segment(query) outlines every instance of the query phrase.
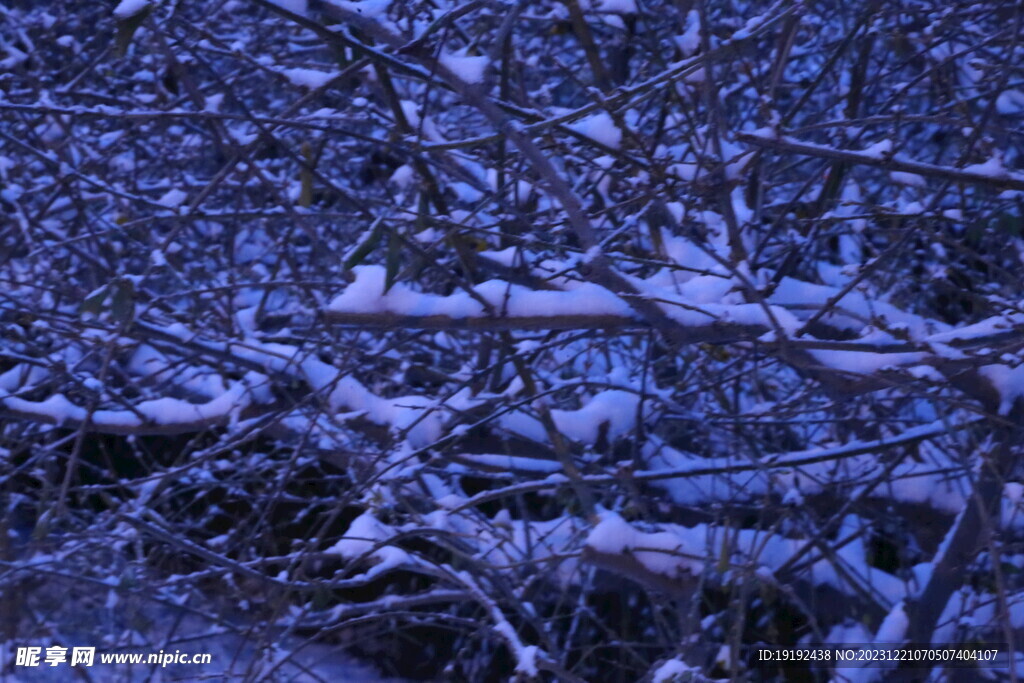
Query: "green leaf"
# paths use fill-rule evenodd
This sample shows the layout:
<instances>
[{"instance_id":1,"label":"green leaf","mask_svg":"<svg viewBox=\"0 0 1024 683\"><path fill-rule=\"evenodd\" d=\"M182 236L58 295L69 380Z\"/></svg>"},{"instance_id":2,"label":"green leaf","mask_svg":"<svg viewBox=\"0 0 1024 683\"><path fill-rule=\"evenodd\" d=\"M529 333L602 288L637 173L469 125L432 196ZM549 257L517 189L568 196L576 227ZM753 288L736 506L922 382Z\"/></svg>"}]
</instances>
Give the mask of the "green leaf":
<instances>
[{"instance_id":1,"label":"green leaf","mask_svg":"<svg viewBox=\"0 0 1024 683\"><path fill-rule=\"evenodd\" d=\"M401 246L399 238L394 231L389 233L388 250L386 262L386 275L384 293L385 295L393 285L397 277L400 266Z\"/></svg>"},{"instance_id":2,"label":"green leaf","mask_svg":"<svg viewBox=\"0 0 1024 683\"><path fill-rule=\"evenodd\" d=\"M121 322L128 322L134 314L134 283L130 280L124 279L116 281L112 286L113 290L111 302L111 314L114 320Z\"/></svg>"},{"instance_id":3,"label":"green leaf","mask_svg":"<svg viewBox=\"0 0 1024 683\"><path fill-rule=\"evenodd\" d=\"M991 227L994 231L1008 234L1016 237L1021 235L1024 230L1022 230L1022 221L1021 216L1010 213L1001 213L990 223Z\"/></svg>"},{"instance_id":4,"label":"green leaf","mask_svg":"<svg viewBox=\"0 0 1024 683\"><path fill-rule=\"evenodd\" d=\"M311 601L312 609L317 611L327 609L333 604L333 596L331 591L319 584L314 587Z\"/></svg>"},{"instance_id":5,"label":"green leaf","mask_svg":"<svg viewBox=\"0 0 1024 683\"><path fill-rule=\"evenodd\" d=\"M80 306L79 311L81 315L90 314L93 316L98 316L102 308L103 304L110 292L110 285L104 285L93 292L84 300Z\"/></svg>"},{"instance_id":6,"label":"green leaf","mask_svg":"<svg viewBox=\"0 0 1024 683\"><path fill-rule=\"evenodd\" d=\"M649 233L651 240L655 257L658 258L665 258L667 251L665 247L664 239L660 225L656 224L649 224Z\"/></svg>"},{"instance_id":7,"label":"green leaf","mask_svg":"<svg viewBox=\"0 0 1024 683\"><path fill-rule=\"evenodd\" d=\"M119 17L117 24L117 32L115 40L115 44L118 55L122 57L127 53L128 48L135 33L152 11L152 6L147 4L132 15Z\"/></svg>"},{"instance_id":8,"label":"green leaf","mask_svg":"<svg viewBox=\"0 0 1024 683\"><path fill-rule=\"evenodd\" d=\"M717 572L721 574L726 572L729 568L731 555L731 547L729 535L729 525L727 524L723 529L721 546L717 566Z\"/></svg>"},{"instance_id":9,"label":"green leaf","mask_svg":"<svg viewBox=\"0 0 1024 683\"><path fill-rule=\"evenodd\" d=\"M298 200L299 207L308 208L312 205L313 189L313 174L312 169L315 164L314 154L308 140L302 143L301 150L305 163L301 166L300 173L300 194Z\"/></svg>"},{"instance_id":10,"label":"green leaf","mask_svg":"<svg viewBox=\"0 0 1024 683\"><path fill-rule=\"evenodd\" d=\"M362 262L365 257L371 253L378 244L383 230L383 217L376 220L366 232L364 232L355 245L344 258L343 265L344 269L350 269Z\"/></svg>"},{"instance_id":11,"label":"green leaf","mask_svg":"<svg viewBox=\"0 0 1024 683\"><path fill-rule=\"evenodd\" d=\"M52 524L52 507L43 512L39 517L34 527L31 535L32 539L37 541L45 539L49 534Z\"/></svg>"},{"instance_id":12,"label":"green leaf","mask_svg":"<svg viewBox=\"0 0 1024 683\"><path fill-rule=\"evenodd\" d=\"M134 304L135 296L134 283L128 279L118 278L89 294L83 301L79 308L80 314L85 315L99 316L102 311L109 306L111 317L118 322L128 322L134 314Z\"/></svg>"}]
</instances>

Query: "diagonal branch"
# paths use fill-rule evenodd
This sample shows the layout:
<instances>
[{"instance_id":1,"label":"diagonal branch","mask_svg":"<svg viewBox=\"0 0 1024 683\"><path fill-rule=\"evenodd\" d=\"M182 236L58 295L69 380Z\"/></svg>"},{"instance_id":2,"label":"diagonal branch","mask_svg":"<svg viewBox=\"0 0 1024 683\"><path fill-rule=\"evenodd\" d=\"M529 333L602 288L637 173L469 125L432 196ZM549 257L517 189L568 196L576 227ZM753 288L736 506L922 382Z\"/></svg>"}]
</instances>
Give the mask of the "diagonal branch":
<instances>
[{"instance_id":1,"label":"diagonal branch","mask_svg":"<svg viewBox=\"0 0 1024 683\"><path fill-rule=\"evenodd\" d=\"M987 169L978 165L959 168L930 164L907 159L899 155L878 154L868 151L845 150L798 140L784 135L772 135L759 132L739 132L736 137L743 142L765 148L802 155L882 168L892 171L904 172L956 182L985 185L997 188L1024 190L1024 176L1000 169Z\"/></svg>"}]
</instances>

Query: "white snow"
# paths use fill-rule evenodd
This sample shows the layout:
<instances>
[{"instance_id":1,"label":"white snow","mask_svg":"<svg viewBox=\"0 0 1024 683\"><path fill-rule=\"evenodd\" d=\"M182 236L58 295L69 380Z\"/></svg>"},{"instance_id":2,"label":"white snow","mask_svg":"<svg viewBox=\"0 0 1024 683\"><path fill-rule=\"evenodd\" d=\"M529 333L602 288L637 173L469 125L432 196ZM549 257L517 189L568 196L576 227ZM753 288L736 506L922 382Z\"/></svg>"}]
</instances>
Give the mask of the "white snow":
<instances>
[{"instance_id":1,"label":"white snow","mask_svg":"<svg viewBox=\"0 0 1024 683\"><path fill-rule=\"evenodd\" d=\"M280 72L294 85L311 89L320 88L336 76L336 72L327 72L309 68L290 68Z\"/></svg>"},{"instance_id":2,"label":"white snow","mask_svg":"<svg viewBox=\"0 0 1024 683\"><path fill-rule=\"evenodd\" d=\"M871 145L860 152L865 156L877 159L881 159L890 155L893 148L893 141L887 139Z\"/></svg>"},{"instance_id":3,"label":"white snow","mask_svg":"<svg viewBox=\"0 0 1024 683\"><path fill-rule=\"evenodd\" d=\"M634 14L638 12L635 0L598 0L598 9L603 12L608 12L620 14Z\"/></svg>"},{"instance_id":4,"label":"white snow","mask_svg":"<svg viewBox=\"0 0 1024 683\"><path fill-rule=\"evenodd\" d=\"M609 148L618 149L622 139L622 131L618 128L610 115L603 112L586 118L568 125L571 129Z\"/></svg>"},{"instance_id":5,"label":"white snow","mask_svg":"<svg viewBox=\"0 0 1024 683\"><path fill-rule=\"evenodd\" d=\"M874 643L879 644L885 643L896 645L903 642L903 637L906 633L906 629L910 622L908 619L902 602L900 602L887 614L880 627L878 633L874 634Z\"/></svg>"},{"instance_id":6,"label":"white snow","mask_svg":"<svg viewBox=\"0 0 1024 683\"><path fill-rule=\"evenodd\" d=\"M385 15L391 4L391 0L363 0L356 2L345 0L326 0L329 4L349 11L358 13L366 17L375 19Z\"/></svg>"},{"instance_id":7,"label":"white snow","mask_svg":"<svg viewBox=\"0 0 1024 683\"><path fill-rule=\"evenodd\" d=\"M967 341L1010 330L1016 325L1024 324L1024 314L1014 313L993 316L973 324L948 329L928 336L925 341L934 347L938 345L944 345L956 341ZM936 348L936 353L941 355L941 351ZM958 354L955 358L963 357Z\"/></svg>"},{"instance_id":8,"label":"white snow","mask_svg":"<svg viewBox=\"0 0 1024 683\"><path fill-rule=\"evenodd\" d=\"M600 393L591 398L582 409L574 411L552 410L551 415L560 432L572 439L593 444L597 439L602 425L607 425L607 438L616 439L634 428L639 395L619 390L609 390Z\"/></svg>"},{"instance_id":9,"label":"white snow","mask_svg":"<svg viewBox=\"0 0 1024 683\"><path fill-rule=\"evenodd\" d=\"M694 55L700 47L701 42L700 37L700 23L699 12L696 10L690 10L687 15L686 28L684 32L675 38L675 43L680 50L684 58Z\"/></svg>"},{"instance_id":10,"label":"white snow","mask_svg":"<svg viewBox=\"0 0 1024 683\"><path fill-rule=\"evenodd\" d=\"M177 188L172 188L160 197L156 202L168 208L176 208L182 205L187 198L187 193Z\"/></svg>"},{"instance_id":11,"label":"white snow","mask_svg":"<svg viewBox=\"0 0 1024 683\"><path fill-rule=\"evenodd\" d=\"M851 643L870 643L873 639L873 634L867 629L863 623L856 621L851 620L835 624L830 630L824 641L826 643L838 645L843 645Z\"/></svg>"},{"instance_id":12,"label":"white snow","mask_svg":"<svg viewBox=\"0 0 1024 683\"><path fill-rule=\"evenodd\" d=\"M855 289L846 293L833 307L831 312L823 317L822 321L847 329L860 331L877 316L893 324L901 324L907 327L912 339L920 338L930 334L948 330L949 325L906 312L886 302L884 294L870 296ZM786 307L802 307L805 312L794 311L802 315L809 315L815 311L806 311L807 306L823 306L838 295L842 289L807 282L787 277L782 280L768 301Z\"/></svg>"},{"instance_id":13,"label":"white snow","mask_svg":"<svg viewBox=\"0 0 1024 683\"><path fill-rule=\"evenodd\" d=\"M652 673L651 683L674 683L685 680L684 675L690 674L694 676L694 680L699 680L702 676L702 671L696 667L692 667L688 665L680 659L670 659L657 667Z\"/></svg>"},{"instance_id":14,"label":"white snow","mask_svg":"<svg viewBox=\"0 0 1024 683\"><path fill-rule=\"evenodd\" d=\"M885 369L917 364L926 360L928 355L923 352L889 353L879 353L863 351L828 350L810 350L811 355L825 366L838 370L858 374L871 375Z\"/></svg>"},{"instance_id":15,"label":"white snow","mask_svg":"<svg viewBox=\"0 0 1024 683\"><path fill-rule=\"evenodd\" d=\"M1006 90L999 95L996 100L996 109L1001 114L1011 116L1019 115L1024 113L1024 92L1017 90Z\"/></svg>"},{"instance_id":16,"label":"white snow","mask_svg":"<svg viewBox=\"0 0 1024 683\"><path fill-rule=\"evenodd\" d=\"M586 540L586 545L596 551L605 554L619 554L628 553L652 572L676 578L685 572L699 574L703 565L699 559L693 559L683 554L684 548L684 539L677 534L666 531L647 533L636 530L617 514L606 511L600 514L600 521L589 534Z\"/></svg>"},{"instance_id":17,"label":"white snow","mask_svg":"<svg viewBox=\"0 0 1024 683\"><path fill-rule=\"evenodd\" d=\"M889 612L878 629L873 640L872 647L877 648L883 648L887 645L898 645L903 643L909 620L905 610L904 602L900 601ZM894 664L890 661L872 668L866 667L847 669L851 683L867 683L877 680L882 677L887 669L893 668Z\"/></svg>"},{"instance_id":18,"label":"white snow","mask_svg":"<svg viewBox=\"0 0 1024 683\"><path fill-rule=\"evenodd\" d=\"M457 460L474 462L484 467L497 468L503 470L531 471L541 473L553 473L562 471L562 465L558 462L536 458L495 454L464 453L457 456Z\"/></svg>"},{"instance_id":19,"label":"white snow","mask_svg":"<svg viewBox=\"0 0 1024 683\"><path fill-rule=\"evenodd\" d=\"M476 84L483 81L489 61L486 56L470 56L447 53L441 53L440 62L461 80L467 83Z\"/></svg>"},{"instance_id":20,"label":"white snow","mask_svg":"<svg viewBox=\"0 0 1024 683\"><path fill-rule=\"evenodd\" d=\"M422 447L437 440L441 435L443 416L441 412L432 409L435 405L435 401L422 396L410 395L388 398L382 398L372 393L354 377L343 375L335 368L315 358L306 358L298 362L303 375L313 388L326 395L329 406L336 411L344 409L363 415L376 424L387 425L397 430L408 430L407 439L412 447ZM299 354L297 349L273 344L262 344L263 348L270 350L276 348L294 357Z\"/></svg>"},{"instance_id":21,"label":"white snow","mask_svg":"<svg viewBox=\"0 0 1024 683\"><path fill-rule=\"evenodd\" d=\"M538 652L538 647L534 645L524 646L517 652L517 661L515 671L529 677L536 677L538 670L536 661Z\"/></svg>"},{"instance_id":22,"label":"white snow","mask_svg":"<svg viewBox=\"0 0 1024 683\"><path fill-rule=\"evenodd\" d=\"M415 128L419 128L421 124L420 108L415 102L408 100L401 100L400 105L402 113L410 127Z\"/></svg>"},{"instance_id":23,"label":"white snow","mask_svg":"<svg viewBox=\"0 0 1024 683\"><path fill-rule=\"evenodd\" d=\"M121 0L112 13L119 19L126 19L135 15L142 11L150 5L150 0Z\"/></svg>"},{"instance_id":24,"label":"white snow","mask_svg":"<svg viewBox=\"0 0 1024 683\"><path fill-rule=\"evenodd\" d=\"M604 511L599 514L600 521L586 538L586 545L598 552L608 554L628 554L651 572L673 578L686 574L697 576L720 556L723 544L728 544L732 562L755 563L771 570L781 566L808 542L804 540L789 538L754 529L722 530L706 523L688 527L672 524L663 524L660 531L646 532L636 529L615 513ZM833 559L820 559L807 570L806 579L814 585L828 585L842 591L853 590L848 581L856 580L871 586L880 595L894 602L907 595L904 581L868 565L863 556L863 544L849 544L838 552L845 566L852 567L854 571L841 573L836 570Z\"/></svg>"},{"instance_id":25,"label":"white snow","mask_svg":"<svg viewBox=\"0 0 1024 683\"><path fill-rule=\"evenodd\" d=\"M413 558L402 549L385 544L397 535L398 531L376 519L371 511L366 511L352 522L348 530L326 553L338 555L345 559L354 560L369 558L375 560L376 564L365 574L366 578L371 578L388 570L407 564L415 564Z\"/></svg>"},{"instance_id":26,"label":"white snow","mask_svg":"<svg viewBox=\"0 0 1024 683\"><path fill-rule=\"evenodd\" d=\"M480 256L491 260L510 268L516 265L517 259L526 260L526 255L520 247L513 246L502 250L496 251L491 251L487 250L480 252Z\"/></svg>"},{"instance_id":27,"label":"white snow","mask_svg":"<svg viewBox=\"0 0 1024 683\"><path fill-rule=\"evenodd\" d=\"M95 410L91 416L91 424L101 428L138 428L146 425L165 426L190 424L198 422L221 420L247 407L249 400L244 383L236 382L224 393L205 403L191 403L184 400L166 397L137 403L134 411L124 410ZM45 418L58 426L71 422L83 422L89 415L87 410L58 393L40 401L33 401L11 396L0 399L0 403L10 410L31 414L40 418Z\"/></svg>"},{"instance_id":28,"label":"white snow","mask_svg":"<svg viewBox=\"0 0 1024 683\"><path fill-rule=\"evenodd\" d=\"M923 188L927 187L927 182L925 178L919 175L905 172L893 171L889 174L892 181L898 184L914 187Z\"/></svg>"},{"instance_id":29,"label":"white snow","mask_svg":"<svg viewBox=\"0 0 1024 683\"><path fill-rule=\"evenodd\" d=\"M1024 362L1014 367L1006 365L985 365L980 370L981 374L988 380L1000 395L1000 403L999 410L1000 414L1005 415L1009 413L1017 399L1024 395Z\"/></svg>"},{"instance_id":30,"label":"white snow","mask_svg":"<svg viewBox=\"0 0 1024 683\"><path fill-rule=\"evenodd\" d=\"M993 178L1005 178L1009 175L1001 159L998 155L994 155L984 162L965 166L962 170L965 172Z\"/></svg>"},{"instance_id":31,"label":"white snow","mask_svg":"<svg viewBox=\"0 0 1024 683\"><path fill-rule=\"evenodd\" d=\"M652 441L645 445L644 455L651 469L638 471L635 476L653 479L652 484L667 491L673 500L682 505L696 506L726 501L734 503L756 500L772 493L791 498L822 493L837 485L849 486L869 475L877 465L877 458L883 447L876 442L855 441L840 445L787 453L765 455L756 468L746 458L725 456L710 458L687 454ZM885 486L870 488L868 497L879 498L926 505L943 512L954 514L962 508L969 486L966 476L952 476L946 471L957 467L956 462L940 454L932 454L928 463L903 462L896 466ZM948 426L939 421L902 430L896 438L910 440L943 434ZM800 491L794 494L797 477L800 483ZM844 463L842 469L836 470L837 461ZM718 469L728 473L713 474Z\"/></svg>"},{"instance_id":32,"label":"white snow","mask_svg":"<svg viewBox=\"0 0 1024 683\"><path fill-rule=\"evenodd\" d=\"M395 283L387 294L383 293L386 271L382 266L368 265L352 268L357 279L329 304L328 310L341 313L392 313L405 316L446 316L458 319L485 316L485 309L482 303L463 291L444 296L414 291L403 283ZM631 316L632 312L628 305L606 289L590 283L578 283L570 291L538 291L496 280L492 280L475 286L474 291L494 309L498 315L515 317L577 315L608 315Z\"/></svg>"},{"instance_id":33,"label":"white snow","mask_svg":"<svg viewBox=\"0 0 1024 683\"><path fill-rule=\"evenodd\" d=\"M388 181L390 183L401 189L406 189L412 184L415 178L415 172L412 166L408 164L404 164L395 169Z\"/></svg>"},{"instance_id":34,"label":"white snow","mask_svg":"<svg viewBox=\"0 0 1024 683\"><path fill-rule=\"evenodd\" d=\"M298 15L306 16L308 11L308 0L269 0L274 4L286 10Z\"/></svg>"}]
</instances>

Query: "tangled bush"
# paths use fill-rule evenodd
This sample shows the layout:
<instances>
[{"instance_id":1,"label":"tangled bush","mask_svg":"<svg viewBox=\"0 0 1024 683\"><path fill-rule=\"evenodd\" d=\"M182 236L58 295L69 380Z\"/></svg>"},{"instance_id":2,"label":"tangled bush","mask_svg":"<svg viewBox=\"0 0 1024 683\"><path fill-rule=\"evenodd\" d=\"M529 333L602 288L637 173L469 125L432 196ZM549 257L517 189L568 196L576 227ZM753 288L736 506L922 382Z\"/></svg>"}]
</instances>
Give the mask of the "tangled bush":
<instances>
[{"instance_id":1,"label":"tangled bush","mask_svg":"<svg viewBox=\"0 0 1024 683\"><path fill-rule=\"evenodd\" d=\"M821 663L767 666L758 648L905 642L1008 643L1011 669L1024 621L1021 452L1024 343L1021 136L1023 100L1020 3L909 0L887 3L612 0L517 1L259 0L125 0L117 3L17 3L5 11L0 34L0 477L4 496L0 557L6 647L100 641L103 648L194 646L215 635L236 634L217 671L254 680L332 677L303 653L347 649L392 675L421 679L586 681L915 679L921 668L833 669ZM1005 676L1010 669L977 667L970 675Z\"/></svg>"}]
</instances>

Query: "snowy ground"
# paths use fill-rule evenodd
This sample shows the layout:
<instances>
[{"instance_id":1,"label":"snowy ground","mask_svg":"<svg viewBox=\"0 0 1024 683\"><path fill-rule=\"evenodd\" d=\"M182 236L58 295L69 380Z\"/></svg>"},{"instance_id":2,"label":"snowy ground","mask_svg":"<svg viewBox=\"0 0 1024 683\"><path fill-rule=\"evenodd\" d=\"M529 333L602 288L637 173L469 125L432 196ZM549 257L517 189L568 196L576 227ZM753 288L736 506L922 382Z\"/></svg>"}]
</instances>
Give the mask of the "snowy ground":
<instances>
[{"instance_id":1,"label":"snowy ground","mask_svg":"<svg viewBox=\"0 0 1024 683\"><path fill-rule=\"evenodd\" d=\"M358 660L337 647L305 641L293 636L271 644L260 642L259 636L247 637L245 623L237 621L227 626L218 626L183 609L133 598L119 600L112 591L104 599L64 598L71 594L62 585L35 586L30 597L32 617L43 617L56 626L58 638L51 641L41 638L24 641L19 639L0 645L0 680L4 683L66 681L85 676L92 680L125 683L140 681L269 681L371 683L401 683L400 679L383 677L370 663ZM70 666L67 662L53 667L42 664L36 667L14 666L17 647L30 645L44 648L56 644L66 647L97 647L97 654L92 667ZM99 652L149 654L162 651L212 655L209 665L170 665L164 668L154 665L100 664ZM22 609L20 633L29 633L31 617Z\"/></svg>"}]
</instances>

